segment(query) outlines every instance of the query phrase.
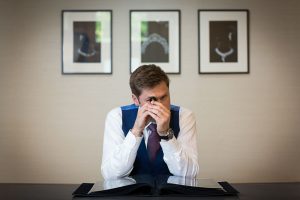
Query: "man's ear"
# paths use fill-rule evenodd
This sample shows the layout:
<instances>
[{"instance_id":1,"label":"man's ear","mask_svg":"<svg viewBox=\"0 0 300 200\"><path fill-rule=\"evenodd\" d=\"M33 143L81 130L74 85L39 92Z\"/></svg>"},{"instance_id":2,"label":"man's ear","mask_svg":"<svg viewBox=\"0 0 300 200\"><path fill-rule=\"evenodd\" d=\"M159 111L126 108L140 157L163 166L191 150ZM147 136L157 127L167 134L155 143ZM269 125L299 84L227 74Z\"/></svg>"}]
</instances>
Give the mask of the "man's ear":
<instances>
[{"instance_id":1,"label":"man's ear","mask_svg":"<svg viewBox=\"0 0 300 200\"><path fill-rule=\"evenodd\" d=\"M132 99L135 105L138 106L140 105L138 98L138 97L135 96L137 95L132 94Z\"/></svg>"}]
</instances>

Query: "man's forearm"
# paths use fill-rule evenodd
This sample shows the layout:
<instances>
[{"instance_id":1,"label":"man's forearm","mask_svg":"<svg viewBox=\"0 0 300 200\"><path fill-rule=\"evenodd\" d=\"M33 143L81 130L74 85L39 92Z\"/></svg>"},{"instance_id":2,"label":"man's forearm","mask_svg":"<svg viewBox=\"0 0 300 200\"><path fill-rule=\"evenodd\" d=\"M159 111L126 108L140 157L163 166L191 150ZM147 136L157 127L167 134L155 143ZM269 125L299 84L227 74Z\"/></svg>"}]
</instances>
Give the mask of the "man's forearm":
<instances>
[{"instance_id":1,"label":"man's forearm","mask_svg":"<svg viewBox=\"0 0 300 200\"><path fill-rule=\"evenodd\" d=\"M117 178L126 176L131 172L133 168L133 164L136 157L137 152L141 139L136 137L130 132L129 132L123 142L123 143L117 146L113 149L112 150L111 148L112 152L105 152L107 153L104 159L103 159L101 168L102 176L106 179Z\"/></svg>"},{"instance_id":2,"label":"man's forearm","mask_svg":"<svg viewBox=\"0 0 300 200\"><path fill-rule=\"evenodd\" d=\"M168 166L169 169L172 174L176 176L191 177L196 177L198 173L199 169L199 167L197 157L197 152L187 152L187 150L184 150L176 140L177 139L173 139L169 141L168 140L168 145L165 141L165 143L161 143L164 153L164 160Z\"/></svg>"}]
</instances>

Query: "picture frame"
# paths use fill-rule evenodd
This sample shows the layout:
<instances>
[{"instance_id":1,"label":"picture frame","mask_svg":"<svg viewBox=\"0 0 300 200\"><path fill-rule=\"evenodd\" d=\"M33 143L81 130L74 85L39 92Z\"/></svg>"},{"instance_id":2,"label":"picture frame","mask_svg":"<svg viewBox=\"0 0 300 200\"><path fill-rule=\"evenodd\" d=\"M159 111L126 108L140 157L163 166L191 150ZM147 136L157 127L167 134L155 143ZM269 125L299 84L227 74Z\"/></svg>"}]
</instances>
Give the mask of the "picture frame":
<instances>
[{"instance_id":1,"label":"picture frame","mask_svg":"<svg viewBox=\"0 0 300 200\"><path fill-rule=\"evenodd\" d=\"M137 68L142 65L153 64L160 66L167 74L180 74L180 26L180 22L181 14L180 10L130 10L130 74Z\"/></svg>"},{"instance_id":2,"label":"picture frame","mask_svg":"<svg viewBox=\"0 0 300 200\"><path fill-rule=\"evenodd\" d=\"M249 60L249 10L243 9L238 10L198 10L198 34L199 70L199 74L246 74L250 73Z\"/></svg>"},{"instance_id":3,"label":"picture frame","mask_svg":"<svg viewBox=\"0 0 300 200\"><path fill-rule=\"evenodd\" d=\"M62 10L62 74L112 74L112 10Z\"/></svg>"}]
</instances>

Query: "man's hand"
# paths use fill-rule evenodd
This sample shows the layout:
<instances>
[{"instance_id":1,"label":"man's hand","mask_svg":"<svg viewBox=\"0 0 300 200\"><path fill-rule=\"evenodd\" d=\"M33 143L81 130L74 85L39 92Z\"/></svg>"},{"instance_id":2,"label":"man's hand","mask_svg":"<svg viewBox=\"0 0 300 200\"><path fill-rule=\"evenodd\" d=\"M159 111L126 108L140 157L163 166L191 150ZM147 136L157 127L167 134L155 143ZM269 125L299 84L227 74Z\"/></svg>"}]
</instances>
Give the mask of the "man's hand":
<instances>
[{"instance_id":1,"label":"man's hand","mask_svg":"<svg viewBox=\"0 0 300 200\"><path fill-rule=\"evenodd\" d=\"M139 107L136 120L134 126L131 131L136 137L141 137L144 129L146 125L150 119L149 110L148 112L149 103L147 103L140 107Z\"/></svg>"},{"instance_id":2,"label":"man's hand","mask_svg":"<svg viewBox=\"0 0 300 200\"><path fill-rule=\"evenodd\" d=\"M170 120L171 114L170 109L165 107L164 105L157 101L152 101L151 104L149 104L147 108L148 110L149 115L156 121L157 127L158 134L162 136L166 134L166 133L169 129Z\"/></svg>"}]
</instances>

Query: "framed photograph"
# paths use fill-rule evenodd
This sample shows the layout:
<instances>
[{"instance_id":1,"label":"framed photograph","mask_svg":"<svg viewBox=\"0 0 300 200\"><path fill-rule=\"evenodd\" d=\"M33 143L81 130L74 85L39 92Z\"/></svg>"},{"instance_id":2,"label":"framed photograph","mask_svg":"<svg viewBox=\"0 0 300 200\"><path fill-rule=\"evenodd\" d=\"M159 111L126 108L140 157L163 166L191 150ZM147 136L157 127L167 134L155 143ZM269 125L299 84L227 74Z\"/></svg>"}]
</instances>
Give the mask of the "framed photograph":
<instances>
[{"instance_id":1,"label":"framed photograph","mask_svg":"<svg viewBox=\"0 0 300 200\"><path fill-rule=\"evenodd\" d=\"M112 10L63 10L62 13L62 74L111 74L112 72Z\"/></svg>"},{"instance_id":2,"label":"framed photograph","mask_svg":"<svg viewBox=\"0 0 300 200\"><path fill-rule=\"evenodd\" d=\"M130 71L131 73L137 68L142 65L149 64L155 64L161 67L166 73L171 74L180 74L180 10L131 10L130 13Z\"/></svg>"},{"instance_id":3,"label":"framed photograph","mask_svg":"<svg viewBox=\"0 0 300 200\"><path fill-rule=\"evenodd\" d=\"M227 73L231 74L238 73L249 73L249 18L249 10L198 10L198 20L199 52L199 74L208 74Z\"/></svg>"}]
</instances>

